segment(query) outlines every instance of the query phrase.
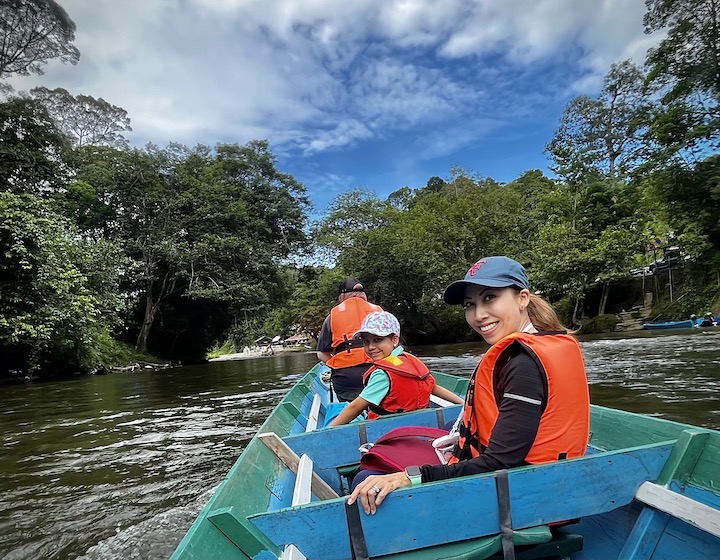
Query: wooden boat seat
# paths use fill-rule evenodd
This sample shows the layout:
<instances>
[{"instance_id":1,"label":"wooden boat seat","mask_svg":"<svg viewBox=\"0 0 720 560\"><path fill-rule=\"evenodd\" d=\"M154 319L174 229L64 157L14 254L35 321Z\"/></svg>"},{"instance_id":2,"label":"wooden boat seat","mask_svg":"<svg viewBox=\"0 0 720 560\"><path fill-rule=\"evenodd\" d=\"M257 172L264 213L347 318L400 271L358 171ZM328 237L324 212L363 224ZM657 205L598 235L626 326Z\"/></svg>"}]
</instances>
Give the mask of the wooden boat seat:
<instances>
[{"instance_id":1,"label":"wooden boat seat","mask_svg":"<svg viewBox=\"0 0 720 560\"><path fill-rule=\"evenodd\" d=\"M635 524L618 557L620 560L651 557L646 551L654 549L661 537L670 517L678 519L716 537L720 537L720 513L717 508L697 501L682 493L688 487L692 473L707 445L710 438L710 432L700 429L686 429L680 434L662 471L655 482L645 481L638 488L634 497L644 506ZM680 482L679 486L673 488L675 482Z\"/></svg>"},{"instance_id":2,"label":"wooden boat seat","mask_svg":"<svg viewBox=\"0 0 720 560\"><path fill-rule=\"evenodd\" d=\"M298 474L300 465L300 459L280 437L273 432L265 432L255 436L260 440L299 478ZM310 491L321 500L329 500L340 496L323 480L312 470L312 462L310 462L310 468L307 475L310 481Z\"/></svg>"},{"instance_id":3,"label":"wooden boat seat","mask_svg":"<svg viewBox=\"0 0 720 560\"><path fill-rule=\"evenodd\" d=\"M258 438L266 444L287 467L295 473L296 478L291 505L295 506L310 503L313 493L321 499L331 499L338 496L330 486L314 473L312 460L305 453L299 458L278 435L273 432L258 434ZM286 546L279 560L307 560L300 550L291 544ZM315 398L308 424L314 420L314 425L306 431L313 431L317 424L317 416L320 405L319 398Z\"/></svg>"}]
</instances>

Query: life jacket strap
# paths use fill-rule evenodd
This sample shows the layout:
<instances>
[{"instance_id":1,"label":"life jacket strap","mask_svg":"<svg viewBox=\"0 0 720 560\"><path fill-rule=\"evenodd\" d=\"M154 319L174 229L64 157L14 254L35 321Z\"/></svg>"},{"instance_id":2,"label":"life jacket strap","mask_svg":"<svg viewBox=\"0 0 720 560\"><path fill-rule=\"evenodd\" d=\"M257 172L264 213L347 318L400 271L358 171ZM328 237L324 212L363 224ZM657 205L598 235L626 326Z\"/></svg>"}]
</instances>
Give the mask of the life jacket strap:
<instances>
[{"instance_id":1,"label":"life jacket strap","mask_svg":"<svg viewBox=\"0 0 720 560\"><path fill-rule=\"evenodd\" d=\"M363 347L364 343L361 339L348 339L345 334L345 340L337 346L333 348L332 355L338 354L344 352L349 352L354 349Z\"/></svg>"}]
</instances>

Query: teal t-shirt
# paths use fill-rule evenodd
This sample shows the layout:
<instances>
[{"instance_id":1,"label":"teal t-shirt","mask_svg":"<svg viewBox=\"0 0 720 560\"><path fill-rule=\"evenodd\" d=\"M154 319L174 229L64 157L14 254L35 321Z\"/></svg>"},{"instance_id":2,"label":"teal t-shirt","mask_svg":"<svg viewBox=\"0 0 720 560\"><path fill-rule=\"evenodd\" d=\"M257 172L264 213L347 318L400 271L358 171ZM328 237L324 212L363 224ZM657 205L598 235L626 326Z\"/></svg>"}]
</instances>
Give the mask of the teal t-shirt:
<instances>
[{"instance_id":1,"label":"teal t-shirt","mask_svg":"<svg viewBox=\"0 0 720 560\"><path fill-rule=\"evenodd\" d=\"M374 405L379 406L382 401L387 395L390 389L390 380L388 375L383 369L375 369L371 374L365 387L362 391L359 396ZM390 354L396 357L404 351L402 345L398 345Z\"/></svg>"}]
</instances>

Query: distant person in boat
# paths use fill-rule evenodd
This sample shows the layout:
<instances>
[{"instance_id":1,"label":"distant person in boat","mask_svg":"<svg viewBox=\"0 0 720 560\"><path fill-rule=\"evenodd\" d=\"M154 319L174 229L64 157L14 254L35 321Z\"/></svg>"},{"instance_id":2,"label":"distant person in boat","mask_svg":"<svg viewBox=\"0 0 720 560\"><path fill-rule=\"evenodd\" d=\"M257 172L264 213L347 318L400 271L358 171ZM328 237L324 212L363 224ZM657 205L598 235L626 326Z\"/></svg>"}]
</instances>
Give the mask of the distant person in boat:
<instances>
[{"instance_id":1,"label":"distant person in boat","mask_svg":"<svg viewBox=\"0 0 720 560\"><path fill-rule=\"evenodd\" d=\"M704 318L696 323L701 327L709 327L714 326L716 325L715 318L712 312L708 312L702 317Z\"/></svg>"},{"instance_id":2,"label":"distant person in boat","mask_svg":"<svg viewBox=\"0 0 720 560\"><path fill-rule=\"evenodd\" d=\"M362 341L366 353L373 361L372 367L366 371L363 377L364 387L360 395L347 405L343 410L328 426L332 427L349 423L367 411L367 418L371 420L383 415L423 409L429 406L431 394L457 404L463 403L462 399L450 391L436 385L435 380L428 368L420 359L406 352L400 342L400 325L396 317L387 311L372 313L366 316L359 331L353 337Z\"/></svg>"},{"instance_id":3,"label":"distant person in boat","mask_svg":"<svg viewBox=\"0 0 720 560\"><path fill-rule=\"evenodd\" d=\"M452 283L445 290L444 299L447 304L463 306L467 323L491 345L472 376L463 411L453 432L458 438L448 464L408 467L405 472L370 476L358 484L347 500L352 504L359 498L366 513L372 514L391 491L419 483L583 456L588 443L590 407L586 372L580 347L575 338L566 332L550 304L530 292L527 273L520 263L502 255L482 259L471 266L464 279Z\"/></svg>"},{"instance_id":4,"label":"distant person in boat","mask_svg":"<svg viewBox=\"0 0 720 560\"><path fill-rule=\"evenodd\" d=\"M371 366L371 359L366 355L362 340L353 339L353 335L359 330L364 318L372 312L382 311L382 307L368 302L363 285L356 278L346 278L338 287L338 303L324 320L318 340L317 357L331 368L331 383L334 391L340 401L351 401L359 395L363 388L363 375Z\"/></svg>"}]
</instances>

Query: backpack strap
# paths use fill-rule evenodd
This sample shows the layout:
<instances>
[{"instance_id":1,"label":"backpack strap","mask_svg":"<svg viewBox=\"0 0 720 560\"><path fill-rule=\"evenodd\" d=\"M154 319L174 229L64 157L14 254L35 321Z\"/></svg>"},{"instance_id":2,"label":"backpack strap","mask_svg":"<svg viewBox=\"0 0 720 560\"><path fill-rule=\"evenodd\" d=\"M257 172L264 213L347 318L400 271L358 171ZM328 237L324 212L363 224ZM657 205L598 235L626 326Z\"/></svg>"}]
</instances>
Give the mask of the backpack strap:
<instances>
[{"instance_id":1,"label":"backpack strap","mask_svg":"<svg viewBox=\"0 0 720 560\"><path fill-rule=\"evenodd\" d=\"M382 436L374 443L386 442L395 439L409 436L422 437L426 437L431 439L435 439L448 434L448 431L440 428L421 426L407 426L393 429Z\"/></svg>"}]
</instances>

